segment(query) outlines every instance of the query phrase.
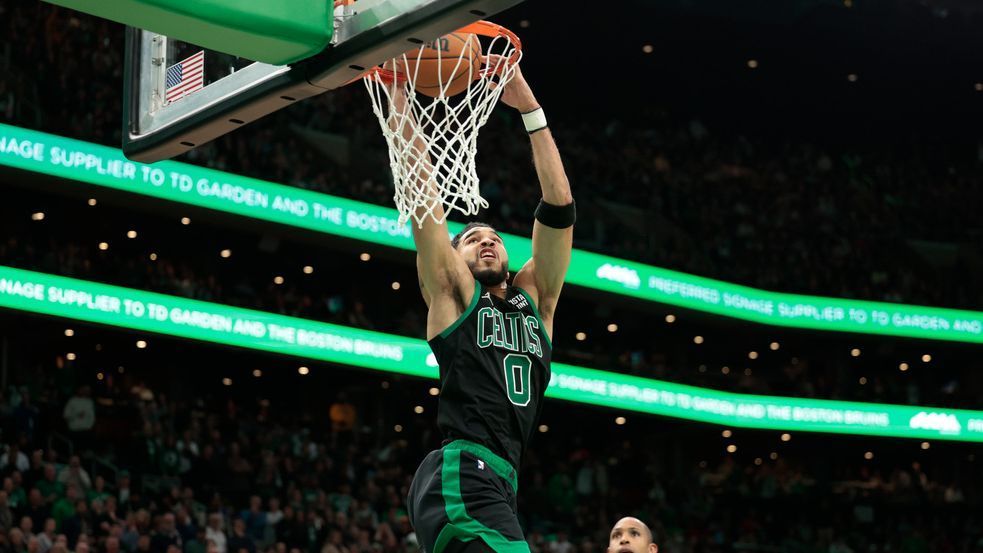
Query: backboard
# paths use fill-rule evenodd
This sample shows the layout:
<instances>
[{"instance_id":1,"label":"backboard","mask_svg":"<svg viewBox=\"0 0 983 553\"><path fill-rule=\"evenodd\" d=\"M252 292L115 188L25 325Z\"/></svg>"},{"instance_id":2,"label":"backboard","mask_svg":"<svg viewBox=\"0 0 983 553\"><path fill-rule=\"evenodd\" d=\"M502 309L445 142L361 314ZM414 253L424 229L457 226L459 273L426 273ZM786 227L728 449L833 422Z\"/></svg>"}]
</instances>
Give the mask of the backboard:
<instances>
[{"instance_id":1,"label":"backboard","mask_svg":"<svg viewBox=\"0 0 983 553\"><path fill-rule=\"evenodd\" d=\"M421 44L517 4L522 0L359 0L336 5L328 33L331 42L318 53L295 62L279 65L249 60L235 55L250 50L231 40L217 52L214 40L208 49L145 29L127 27L124 77L124 106L123 151L128 158L146 163L173 157L293 103L347 84L361 76L366 70Z\"/></svg>"}]
</instances>

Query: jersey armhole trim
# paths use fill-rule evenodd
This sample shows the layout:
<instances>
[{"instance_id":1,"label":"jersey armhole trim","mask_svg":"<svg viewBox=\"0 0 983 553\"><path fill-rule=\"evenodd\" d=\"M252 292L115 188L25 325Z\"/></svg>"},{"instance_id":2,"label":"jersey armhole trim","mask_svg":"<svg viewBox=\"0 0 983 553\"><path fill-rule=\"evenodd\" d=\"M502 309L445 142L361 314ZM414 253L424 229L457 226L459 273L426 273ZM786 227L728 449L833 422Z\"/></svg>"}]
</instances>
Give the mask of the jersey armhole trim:
<instances>
[{"instance_id":1,"label":"jersey armhole trim","mask_svg":"<svg viewBox=\"0 0 983 553\"><path fill-rule=\"evenodd\" d=\"M540 324L540 327L547 342L551 350L553 348L550 336L546 329L537 306L527 291L518 286L514 286L527 300Z\"/></svg>"},{"instance_id":2,"label":"jersey armhole trim","mask_svg":"<svg viewBox=\"0 0 983 553\"><path fill-rule=\"evenodd\" d=\"M468 316L469 316L476 306L481 296L481 287L479 282L475 279L475 288L473 296L468 306L454 322L439 334L440 339L446 339L448 335L458 328Z\"/></svg>"}]
</instances>

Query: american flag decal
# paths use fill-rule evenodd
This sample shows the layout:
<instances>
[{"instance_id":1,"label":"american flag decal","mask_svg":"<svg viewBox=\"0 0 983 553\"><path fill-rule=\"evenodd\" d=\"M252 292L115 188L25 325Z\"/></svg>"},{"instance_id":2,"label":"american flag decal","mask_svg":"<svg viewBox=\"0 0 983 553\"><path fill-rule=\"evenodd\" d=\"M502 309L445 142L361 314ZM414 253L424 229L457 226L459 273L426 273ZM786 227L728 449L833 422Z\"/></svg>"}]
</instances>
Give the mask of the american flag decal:
<instances>
[{"instance_id":1,"label":"american flag decal","mask_svg":"<svg viewBox=\"0 0 983 553\"><path fill-rule=\"evenodd\" d=\"M195 54L177 63L166 69L165 84L165 103L170 103L204 87L203 67L204 57L204 49Z\"/></svg>"}]
</instances>

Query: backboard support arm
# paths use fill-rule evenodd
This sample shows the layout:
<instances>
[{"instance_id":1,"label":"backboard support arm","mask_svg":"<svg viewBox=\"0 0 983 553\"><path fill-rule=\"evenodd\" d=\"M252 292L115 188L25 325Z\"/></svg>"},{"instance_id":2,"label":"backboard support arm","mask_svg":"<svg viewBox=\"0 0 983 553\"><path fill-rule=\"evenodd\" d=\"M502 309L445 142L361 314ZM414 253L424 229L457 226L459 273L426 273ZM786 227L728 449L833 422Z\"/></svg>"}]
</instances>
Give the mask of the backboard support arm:
<instances>
[{"instance_id":1,"label":"backboard support arm","mask_svg":"<svg viewBox=\"0 0 983 553\"><path fill-rule=\"evenodd\" d=\"M127 157L136 161L151 162L174 157L296 102L342 86L358 78L365 70L420 44L518 4L522 0L383 0L362 8L356 2L350 15L343 14L335 18L339 26L334 31L334 41L319 54L289 65L273 65L256 62L170 105L162 104L165 65L155 66L148 60L166 50L166 39L155 44L152 32L128 28L125 68L124 114L128 116L123 128L123 151ZM148 73L158 67L159 75ZM148 83L146 89L134 83Z\"/></svg>"}]
</instances>

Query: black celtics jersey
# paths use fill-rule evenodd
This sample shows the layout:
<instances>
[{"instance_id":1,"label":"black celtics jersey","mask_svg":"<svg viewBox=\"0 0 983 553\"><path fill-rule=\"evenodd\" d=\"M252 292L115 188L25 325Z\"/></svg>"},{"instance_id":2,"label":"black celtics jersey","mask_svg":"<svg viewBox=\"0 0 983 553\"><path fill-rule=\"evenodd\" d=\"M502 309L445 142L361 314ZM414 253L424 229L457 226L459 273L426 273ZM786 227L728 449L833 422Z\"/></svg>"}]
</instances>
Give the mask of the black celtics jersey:
<instances>
[{"instance_id":1,"label":"black celtics jersey","mask_svg":"<svg viewBox=\"0 0 983 553\"><path fill-rule=\"evenodd\" d=\"M438 425L447 440L464 439L482 444L509 461L517 469L526 445L536 427L550 375L551 344L535 306L529 296L520 288L508 286L505 300L485 291L477 282L474 297L457 321L429 342L440 368L441 389L438 410Z\"/></svg>"}]
</instances>

